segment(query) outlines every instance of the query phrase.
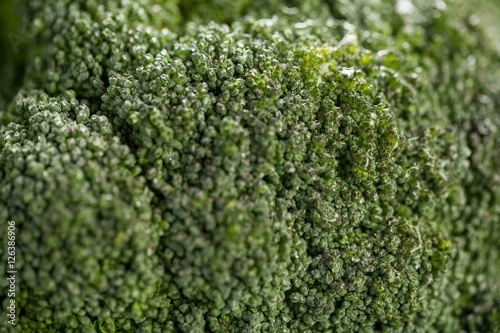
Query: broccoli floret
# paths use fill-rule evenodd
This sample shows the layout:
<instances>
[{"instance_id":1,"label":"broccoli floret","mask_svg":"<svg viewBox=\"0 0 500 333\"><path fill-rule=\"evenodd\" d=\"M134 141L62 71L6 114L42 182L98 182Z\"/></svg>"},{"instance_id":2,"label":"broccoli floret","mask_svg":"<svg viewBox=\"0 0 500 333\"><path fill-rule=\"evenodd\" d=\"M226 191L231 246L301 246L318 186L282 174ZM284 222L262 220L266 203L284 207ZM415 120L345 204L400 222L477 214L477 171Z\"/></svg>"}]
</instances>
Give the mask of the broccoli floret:
<instances>
[{"instance_id":1,"label":"broccoli floret","mask_svg":"<svg viewBox=\"0 0 500 333\"><path fill-rule=\"evenodd\" d=\"M247 27L235 27L233 31L221 26L197 29L172 47L172 52L158 55L153 63L138 68L135 74L113 77L102 106L131 147L136 147L139 164L145 169L152 188L162 199L158 204L170 226L170 235L164 239L167 266L177 287L189 298L199 298L197 304L208 301L207 309L218 308L240 318L240 311L257 311L265 316L255 323L239 323L244 326L262 325L269 311L282 312L296 319L289 327L300 331L342 324L340 320L357 322L359 310L366 309L364 302L383 305L371 314L362 313L359 320L371 327L377 320L394 322L410 318L415 311L421 276L410 262L422 267L437 252L432 244L425 246L420 238L432 233L421 215L401 220L387 209L401 210L401 204L393 198L397 188L396 180L410 168L396 163L395 157L406 144L387 105L376 95L363 73L336 63L347 50L328 51L310 30L305 33L310 49L305 47L300 34L287 37L269 26L267 21L258 21ZM384 213L394 219L391 233L383 222ZM405 311L398 312L400 299L408 299ZM384 248L389 241L394 243L390 251ZM277 329L284 325L279 323L267 327Z\"/></svg>"},{"instance_id":2,"label":"broccoli floret","mask_svg":"<svg viewBox=\"0 0 500 333\"><path fill-rule=\"evenodd\" d=\"M178 15L169 14L170 2L166 1L165 6L155 5L152 0L139 2L135 1L105 1L104 3L95 1L48 1L41 1L32 5L33 9L32 19L38 23L37 37L38 49L27 69L28 75L27 79L33 88L43 87L50 94L63 93L69 89L73 89L79 98L98 99L104 93L109 77L113 73L119 73L148 61L145 55L158 53L165 39L173 38L173 33L163 29L177 25Z\"/></svg>"},{"instance_id":3,"label":"broccoli floret","mask_svg":"<svg viewBox=\"0 0 500 333\"><path fill-rule=\"evenodd\" d=\"M500 318L500 255L496 243L500 233L500 163L495 157L500 146L500 87L497 77L500 55L466 11L448 9L443 1L282 1L237 1L228 9L222 1L158 1L152 0L54 1L24 3L26 15L33 21L33 35L20 62L25 69L19 91L4 109L4 124L0 131L0 221L17 220L19 273L18 316L23 332L482 332L498 330ZM0 239L0 255L5 258L6 239Z\"/></svg>"},{"instance_id":4,"label":"broccoli floret","mask_svg":"<svg viewBox=\"0 0 500 333\"><path fill-rule=\"evenodd\" d=\"M63 95L51 98L41 91L20 92L17 98L18 110L26 120L23 124L10 124L2 134L0 165L2 184L1 191L3 220L16 215L17 229L25 231L19 234L18 243L21 248L18 261L22 264L22 286L17 299L30 319L37 319L37 324L23 323L23 330L41 331L44 326L38 323L55 321L58 328L63 323L70 328L84 327L90 324L89 315L107 320L111 313L122 313L137 320L143 317L143 308L155 297L156 285L161 274L157 259L150 254L155 251L160 235L154 223L154 211L149 203L154 194L147 187L129 147L121 143L114 133L112 126L105 116L91 115L87 105L76 100L69 90Z\"/></svg>"}]
</instances>

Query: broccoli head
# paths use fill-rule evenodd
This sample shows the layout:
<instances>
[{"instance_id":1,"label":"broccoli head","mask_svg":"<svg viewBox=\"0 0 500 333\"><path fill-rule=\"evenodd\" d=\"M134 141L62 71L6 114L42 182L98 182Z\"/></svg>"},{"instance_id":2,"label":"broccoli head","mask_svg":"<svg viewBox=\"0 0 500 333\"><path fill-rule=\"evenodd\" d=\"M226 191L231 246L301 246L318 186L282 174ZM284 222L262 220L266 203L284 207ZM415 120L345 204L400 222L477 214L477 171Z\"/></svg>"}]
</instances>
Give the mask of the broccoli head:
<instances>
[{"instance_id":1,"label":"broccoli head","mask_svg":"<svg viewBox=\"0 0 500 333\"><path fill-rule=\"evenodd\" d=\"M0 221L16 220L18 257L18 325L26 332L482 332L498 330L500 321L500 261L497 240L500 235L500 164L495 157L500 146L500 87L497 77L500 55L467 10L449 10L442 1L369 1L366 5L360 1L264 2L236 1L227 11L223 1L73 1L19 2L18 6L32 22L33 37L25 44L17 79L6 77L15 86L15 96L5 92L0 141ZM0 239L0 254L5 257L7 239ZM1 329L12 328L7 322L0 322ZM3 305L10 300L0 294Z\"/></svg>"}]
</instances>

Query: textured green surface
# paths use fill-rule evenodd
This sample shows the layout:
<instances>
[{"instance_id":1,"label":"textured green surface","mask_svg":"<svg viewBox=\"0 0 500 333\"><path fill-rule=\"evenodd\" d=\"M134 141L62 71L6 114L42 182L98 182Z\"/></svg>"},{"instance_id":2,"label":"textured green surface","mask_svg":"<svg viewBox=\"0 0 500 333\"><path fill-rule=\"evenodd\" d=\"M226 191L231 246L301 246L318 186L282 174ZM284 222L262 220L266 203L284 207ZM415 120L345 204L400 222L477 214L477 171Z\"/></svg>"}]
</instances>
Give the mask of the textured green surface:
<instances>
[{"instance_id":1,"label":"textured green surface","mask_svg":"<svg viewBox=\"0 0 500 333\"><path fill-rule=\"evenodd\" d=\"M124 1L50 1L19 2L33 30L19 57L4 48L4 88L3 126L0 132L0 221L16 220L18 231L19 293L17 297L21 332L498 332L500 319L500 262L497 241L500 236L500 139L500 57L493 40L467 9L452 2L414 1L311 1L297 9L294 2L237 2L227 8L225 1L187 2L148 0ZM21 29L13 19L4 21L2 30ZM0 256L5 257L6 239L0 239Z\"/></svg>"}]
</instances>

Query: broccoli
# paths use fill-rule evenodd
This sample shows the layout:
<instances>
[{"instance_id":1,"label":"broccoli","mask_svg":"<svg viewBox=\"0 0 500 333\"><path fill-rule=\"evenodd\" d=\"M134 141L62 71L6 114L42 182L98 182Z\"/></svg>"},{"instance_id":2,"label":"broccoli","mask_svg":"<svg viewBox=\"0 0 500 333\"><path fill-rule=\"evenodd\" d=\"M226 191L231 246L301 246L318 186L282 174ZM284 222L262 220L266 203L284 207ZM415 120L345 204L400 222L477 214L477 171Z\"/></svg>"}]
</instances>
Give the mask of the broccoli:
<instances>
[{"instance_id":1,"label":"broccoli","mask_svg":"<svg viewBox=\"0 0 500 333\"><path fill-rule=\"evenodd\" d=\"M0 111L0 224L7 231L7 221L16 220L17 273L17 326L1 320L0 329L27 332L281 332L494 332L500 329L500 258L497 243L500 233L500 163L498 159L500 116L499 52L467 9L429 0L402 1L236 1L226 8L226 1L122 0L90 1L21 1L14 4L29 23L31 37L23 42L21 55L5 50ZM7 237L0 238L0 257L7 258ZM0 297L4 310L10 300L4 292ZM8 280L1 279L2 290L8 289Z\"/></svg>"}]
</instances>

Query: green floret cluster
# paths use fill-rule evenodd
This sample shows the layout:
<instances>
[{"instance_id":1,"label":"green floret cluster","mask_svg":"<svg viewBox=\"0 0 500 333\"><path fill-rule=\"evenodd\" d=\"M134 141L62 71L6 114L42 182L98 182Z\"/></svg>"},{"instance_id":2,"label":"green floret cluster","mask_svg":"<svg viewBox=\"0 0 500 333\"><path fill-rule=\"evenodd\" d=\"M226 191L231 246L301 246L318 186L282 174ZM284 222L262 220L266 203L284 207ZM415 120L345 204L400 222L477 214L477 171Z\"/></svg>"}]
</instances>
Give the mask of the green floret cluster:
<instances>
[{"instance_id":1,"label":"green floret cluster","mask_svg":"<svg viewBox=\"0 0 500 333\"><path fill-rule=\"evenodd\" d=\"M0 13L3 31L30 32L9 51L9 40L0 40L3 61L0 97L0 223L7 231L7 221L16 220L16 327L2 319L0 330L8 332L232 333L449 332L498 332L500 328L500 191L500 54L476 17L453 1L415 0L347 1L341 0L285 1L117 0L95 1L26 0L2 6L18 10L26 25ZM0 238L0 257L7 258L7 237ZM0 299L4 310L11 300L3 292ZM1 279L0 289L8 290L8 280Z\"/></svg>"}]
</instances>

